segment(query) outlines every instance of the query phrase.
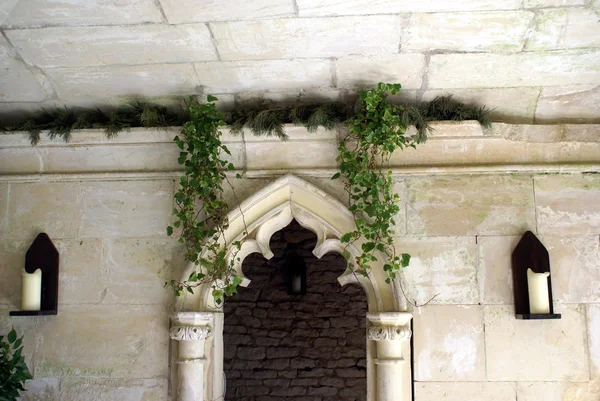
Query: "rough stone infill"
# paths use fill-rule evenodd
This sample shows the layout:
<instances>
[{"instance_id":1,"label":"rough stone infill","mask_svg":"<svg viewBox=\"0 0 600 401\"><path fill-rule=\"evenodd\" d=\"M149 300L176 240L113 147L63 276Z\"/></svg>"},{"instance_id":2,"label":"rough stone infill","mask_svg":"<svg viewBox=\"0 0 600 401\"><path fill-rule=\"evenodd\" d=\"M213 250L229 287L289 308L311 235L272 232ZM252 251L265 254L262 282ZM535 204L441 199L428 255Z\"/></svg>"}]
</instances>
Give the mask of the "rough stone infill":
<instances>
[{"instance_id":1,"label":"rough stone infill","mask_svg":"<svg viewBox=\"0 0 600 401\"><path fill-rule=\"evenodd\" d=\"M294 223L273 236L270 245L276 257L268 261L258 254L248 257L244 264L244 272L253 283L225 302L225 315L224 338L225 355L224 368L227 380L226 401L275 401L309 399L315 401L336 399L342 401L363 400L366 393L366 358L365 315L367 311L366 297L361 288L352 286L342 289L335 279L345 270L346 262L340 256L328 255L318 260L311 253L315 243L315 235ZM285 249L288 243L297 244L299 253L307 263L307 294L300 296L288 296L282 273Z\"/></svg>"}]
</instances>

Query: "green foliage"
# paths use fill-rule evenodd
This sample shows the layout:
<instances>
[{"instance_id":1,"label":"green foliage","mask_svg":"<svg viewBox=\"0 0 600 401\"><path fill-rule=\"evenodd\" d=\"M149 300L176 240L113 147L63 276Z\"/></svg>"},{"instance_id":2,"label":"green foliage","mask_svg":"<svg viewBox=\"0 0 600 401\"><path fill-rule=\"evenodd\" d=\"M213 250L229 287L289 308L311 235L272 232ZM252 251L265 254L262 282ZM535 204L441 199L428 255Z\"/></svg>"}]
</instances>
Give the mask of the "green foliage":
<instances>
[{"instance_id":1,"label":"green foliage","mask_svg":"<svg viewBox=\"0 0 600 401\"><path fill-rule=\"evenodd\" d=\"M481 125L487 128L491 127L491 122L489 118L489 109L485 106L476 106L466 105L454 99L451 94L445 96L439 96L435 98L430 102L424 104L420 112L424 116L430 121L437 121L452 120L456 121L475 120L479 121Z\"/></svg>"},{"instance_id":2,"label":"green foliage","mask_svg":"<svg viewBox=\"0 0 600 401\"><path fill-rule=\"evenodd\" d=\"M289 107L278 107L266 109L241 109L225 114L226 123L231 126L233 133L240 133L244 127L248 128L256 135L276 136L283 140L287 139L283 126L289 123L305 126L309 132L314 132L320 127L331 129L338 123L346 121L350 116L350 109L342 103L335 102L333 103L291 106Z\"/></svg>"},{"instance_id":3,"label":"green foliage","mask_svg":"<svg viewBox=\"0 0 600 401\"><path fill-rule=\"evenodd\" d=\"M104 129L108 138L114 137L120 132L135 127L165 127L182 125L185 120L182 113L177 113L164 106L158 105L143 101L135 101L129 105L120 107L106 114L100 110L78 110L63 108L58 108L50 110L44 110L40 115L12 127L3 126L2 129L11 129L29 132L32 145L38 144L40 137L40 132L48 130L49 139L60 137L68 141L73 130L82 129Z\"/></svg>"},{"instance_id":4,"label":"green foliage","mask_svg":"<svg viewBox=\"0 0 600 401\"><path fill-rule=\"evenodd\" d=\"M23 346L22 345L23 337L18 338L16 332L13 328L6 337L0 335L0 401L15 401L19 396L20 391L24 391L23 384L32 377L25 363L22 353Z\"/></svg>"},{"instance_id":5,"label":"green foliage","mask_svg":"<svg viewBox=\"0 0 600 401\"><path fill-rule=\"evenodd\" d=\"M222 159L222 155L231 153L221 141L220 127L225 125L222 114L217 111L214 102L218 99L209 95L206 105L191 101L188 107L190 120L184 124L182 131L174 140L180 150L178 163L184 167L185 173L180 179L179 189L174 196L175 206L174 210L175 220L173 226L167 228L167 235L173 235L176 229L180 231L179 242L186 244L186 259L199 266L199 271L195 271L183 282L172 281L168 283L178 297L187 291L191 293L194 288L204 283L211 283L213 287L213 295L219 303L222 298L233 294L241 280L235 273L233 266L234 256L228 260L226 252L224 232L227 228L229 223L227 218L228 206L223 197L223 183L228 181L227 172L235 169L232 164ZM238 251L241 244L237 243Z\"/></svg>"},{"instance_id":6,"label":"green foliage","mask_svg":"<svg viewBox=\"0 0 600 401\"><path fill-rule=\"evenodd\" d=\"M354 115L348 122L349 135L340 142L338 160L340 173L334 175L331 179L340 179L343 175L345 187L349 195L349 209L354 215L357 228L353 231L342 235L341 242L351 244L361 239L361 253L350 266L366 276L372 263L378 260L376 254L381 253L385 255L384 268L388 275L387 282L395 278L400 269L409 265L410 255L397 253L393 243L393 228L395 224L394 218L400 210L398 204L399 196L393 192L393 179L390 171L384 171L383 166L395 150L407 147L415 147L417 143L426 139L418 135L414 138L405 136L406 128L406 107L399 105L391 105L387 100L388 93L393 95L399 92L401 85L380 83L375 90L360 91L361 102Z\"/></svg>"},{"instance_id":7,"label":"green foliage","mask_svg":"<svg viewBox=\"0 0 600 401\"><path fill-rule=\"evenodd\" d=\"M125 106L119 107L111 111L62 109L44 110L36 117L14 125L0 124L0 131L20 130L29 132L32 145L39 143L41 132L47 130L51 139L59 136L68 142L72 130L81 129L104 129L108 138L112 138L120 132L135 127L155 127L180 126L191 117L184 111L171 110L167 107L143 101L137 101ZM340 102L324 103L283 107L278 106L238 109L224 114L224 119L234 133L239 133L245 127L250 129L254 135L277 136L283 140L287 139L283 126L288 123L305 126L310 133L321 127L332 129L336 123L345 123L354 116L353 109ZM490 125L489 110L484 106L474 106L466 105L455 100L450 96L439 96L432 101L418 106L412 105L403 105L399 111L404 126L416 126L418 134L417 142L423 141L426 137L430 121L447 120L477 120L486 127Z\"/></svg>"}]
</instances>

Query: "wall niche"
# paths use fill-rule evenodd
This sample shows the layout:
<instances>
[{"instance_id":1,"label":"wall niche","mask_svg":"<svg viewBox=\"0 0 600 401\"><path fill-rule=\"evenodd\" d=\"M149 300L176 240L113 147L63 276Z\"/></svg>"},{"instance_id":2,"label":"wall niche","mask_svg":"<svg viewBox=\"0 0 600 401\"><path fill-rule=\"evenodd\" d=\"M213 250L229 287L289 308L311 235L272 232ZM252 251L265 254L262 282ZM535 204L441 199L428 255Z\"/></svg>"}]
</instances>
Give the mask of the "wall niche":
<instances>
[{"instance_id":1,"label":"wall niche","mask_svg":"<svg viewBox=\"0 0 600 401\"><path fill-rule=\"evenodd\" d=\"M268 261L257 253L246 258L243 265L244 274L252 281L249 287L240 289L239 293L227 299L224 306L225 319L224 330L224 369L226 377L226 401L281 401L286 400L319 401L323 400L362 401L366 395L366 357L365 316L367 312L367 299L361 287L352 285L342 288L336 280L346 270L346 260L340 255L330 253L319 260L312 253L316 243L316 235L293 221L290 225L273 235L269 244L275 256ZM288 285L286 281L285 256L292 248L306 263L306 293L302 295L288 295Z\"/></svg>"}]
</instances>

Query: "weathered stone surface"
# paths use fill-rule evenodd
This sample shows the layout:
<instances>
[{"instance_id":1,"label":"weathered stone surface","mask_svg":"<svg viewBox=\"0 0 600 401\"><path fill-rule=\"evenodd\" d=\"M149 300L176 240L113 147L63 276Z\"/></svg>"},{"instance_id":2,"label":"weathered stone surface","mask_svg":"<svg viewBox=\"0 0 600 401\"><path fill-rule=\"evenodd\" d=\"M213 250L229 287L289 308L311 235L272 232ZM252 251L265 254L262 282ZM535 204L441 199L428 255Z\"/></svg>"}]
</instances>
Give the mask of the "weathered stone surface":
<instances>
[{"instance_id":1,"label":"weathered stone surface","mask_svg":"<svg viewBox=\"0 0 600 401\"><path fill-rule=\"evenodd\" d=\"M214 0L199 2L192 0L160 0L168 21L173 24L194 22L223 21L254 19L290 17L294 15L294 6L292 0L267 0L243 2L238 2L233 0L219 1Z\"/></svg>"},{"instance_id":2,"label":"weathered stone surface","mask_svg":"<svg viewBox=\"0 0 600 401\"><path fill-rule=\"evenodd\" d=\"M204 24L176 25L145 25L114 27L107 29L103 27L51 28L28 30L7 30L7 35L22 57L29 63L43 68L104 66L114 64L136 64L181 63L197 61L216 60L217 58L208 27Z\"/></svg>"},{"instance_id":3,"label":"weathered stone surface","mask_svg":"<svg viewBox=\"0 0 600 401\"><path fill-rule=\"evenodd\" d=\"M436 96L451 95L455 99L465 103L479 106L484 105L490 109L490 117L495 120L516 123L531 123L536 113L536 103L540 94L540 89L536 88L504 88L500 89L455 89L451 91L443 90L428 90L423 95L423 100L433 100Z\"/></svg>"},{"instance_id":4,"label":"weathered stone surface","mask_svg":"<svg viewBox=\"0 0 600 401\"><path fill-rule=\"evenodd\" d=\"M161 180L158 181L89 182L82 185L82 212L81 223L79 227L79 237L84 238L137 237L166 236L166 228L171 220L173 188L173 182L169 180Z\"/></svg>"},{"instance_id":5,"label":"weathered stone surface","mask_svg":"<svg viewBox=\"0 0 600 401\"><path fill-rule=\"evenodd\" d=\"M118 306L122 318L115 317L115 306L71 305L62 305L59 315L51 319L41 322L36 333L35 366L36 377L80 376L84 377L141 378L166 377L168 372L168 321L166 311L161 307L147 307L122 305Z\"/></svg>"},{"instance_id":6,"label":"weathered stone surface","mask_svg":"<svg viewBox=\"0 0 600 401\"><path fill-rule=\"evenodd\" d=\"M517 383L517 399L520 401L535 401L539 400L550 401L596 401L600 395L600 381L592 381L588 383L548 382L541 383L529 382L521 382Z\"/></svg>"},{"instance_id":7,"label":"weathered stone surface","mask_svg":"<svg viewBox=\"0 0 600 401\"><path fill-rule=\"evenodd\" d=\"M415 382L415 401L431 401L435 400L452 401L512 401L516 400L516 390L513 383L474 382L436 383L425 383Z\"/></svg>"},{"instance_id":8,"label":"weathered stone surface","mask_svg":"<svg viewBox=\"0 0 600 401\"><path fill-rule=\"evenodd\" d=\"M0 183L0 238L6 239L7 231L6 233L8 221L8 208L9 188L9 184L4 183Z\"/></svg>"},{"instance_id":9,"label":"weathered stone surface","mask_svg":"<svg viewBox=\"0 0 600 401\"><path fill-rule=\"evenodd\" d=\"M596 303L600 302L600 256L598 236L580 237L545 236L540 239L549 251L551 264L553 295L555 302L578 303Z\"/></svg>"},{"instance_id":10,"label":"weathered stone surface","mask_svg":"<svg viewBox=\"0 0 600 401\"><path fill-rule=\"evenodd\" d=\"M15 7L17 4L19 0L7 0L0 2L0 25L3 25L6 19Z\"/></svg>"},{"instance_id":11,"label":"weathered stone surface","mask_svg":"<svg viewBox=\"0 0 600 401\"><path fill-rule=\"evenodd\" d=\"M514 303L513 281L511 261L511 255L522 236L512 236L488 237L486 236L477 238L477 246L479 251L478 280L480 299L481 304L510 304Z\"/></svg>"},{"instance_id":12,"label":"weathered stone surface","mask_svg":"<svg viewBox=\"0 0 600 401\"><path fill-rule=\"evenodd\" d=\"M76 2L64 1L38 2L34 0L20 0L9 14L3 25L14 27L35 27L51 25L74 25L78 26L87 25L103 25L134 24L154 22L162 22L160 11L155 2L151 0L129 0L125 2L117 0L88 0Z\"/></svg>"},{"instance_id":13,"label":"weathered stone surface","mask_svg":"<svg viewBox=\"0 0 600 401\"><path fill-rule=\"evenodd\" d=\"M535 177L535 191L538 233L542 234L555 235L597 235L600 230L600 177L592 175L568 175L556 176Z\"/></svg>"},{"instance_id":14,"label":"weathered stone surface","mask_svg":"<svg viewBox=\"0 0 600 401\"><path fill-rule=\"evenodd\" d=\"M480 306L465 307L461 306L430 305L417 309L413 317L414 355L415 364L414 379L419 382L428 381L484 381L486 377L485 366L484 333L483 312Z\"/></svg>"},{"instance_id":15,"label":"weathered stone surface","mask_svg":"<svg viewBox=\"0 0 600 401\"><path fill-rule=\"evenodd\" d=\"M352 54L372 55L397 54L400 38L400 16L364 16L363 17L325 18L315 18L268 20L244 22L214 23L210 25L222 60L242 60L334 57ZM251 42L249 38L256 38Z\"/></svg>"},{"instance_id":16,"label":"weathered stone surface","mask_svg":"<svg viewBox=\"0 0 600 401\"><path fill-rule=\"evenodd\" d=\"M339 153L337 149L338 143L336 139L313 140L307 141L299 139L295 141L292 136L289 141L283 142L275 137L268 138L257 138L254 142L251 138L247 138L246 149L246 164L248 169L257 169L274 170L294 168L311 168L315 169L324 168L333 168L337 166L335 159Z\"/></svg>"},{"instance_id":17,"label":"weathered stone surface","mask_svg":"<svg viewBox=\"0 0 600 401\"><path fill-rule=\"evenodd\" d=\"M587 122L600 122L600 112L599 108L600 100L600 85L591 84L593 85L570 86L560 87L549 87L543 88L538 102L535 114L536 121L543 122L578 122L582 123Z\"/></svg>"},{"instance_id":18,"label":"weathered stone surface","mask_svg":"<svg viewBox=\"0 0 600 401\"><path fill-rule=\"evenodd\" d=\"M419 1L418 2L407 0L377 0L373 1L365 0L353 0L349 1L331 0L297 0L300 16L350 15L371 14L376 13L393 14L413 12L425 12L466 11L503 10L520 9L521 3L517 0L510 0L492 1L488 0L478 1L450 0L441 2L433 0Z\"/></svg>"},{"instance_id":19,"label":"weathered stone surface","mask_svg":"<svg viewBox=\"0 0 600 401\"><path fill-rule=\"evenodd\" d=\"M200 84L204 87L205 92L210 93L216 92L225 93L233 93L246 91L283 90L318 88L328 88L331 84L332 77L331 73L332 65L329 60L268 60L266 61L248 61L196 63L195 67L198 75Z\"/></svg>"},{"instance_id":20,"label":"weathered stone surface","mask_svg":"<svg viewBox=\"0 0 600 401\"><path fill-rule=\"evenodd\" d=\"M18 310L21 306L21 272L25 264L25 254L30 244L23 241L12 242L4 241L0 243L0 305L5 305L14 308L10 310Z\"/></svg>"},{"instance_id":21,"label":"weathered stone surface","mask_svg":"<svg viewBox=\"0 0 600 401\"><path fill-rule=\"evenodd\" d=\"M421 54L404 54L392 56L367 58L355 56L341 58L336 61L337 71L337 81L338 87L350 89L375 87L380 82L397 82L401 83L403 88L410 89L417 89L421 87L422 83L422 73L424 66L424 56Z\"/></svg>"},{"instance_id":22,"label":"weathered stone surface","mask_svg":"<svg viewBox=\"0 0 600 401\"><path fill-rule=\"evenodd\" d=\"M105 99L120 96L131 96L135 94L139 97L146 97L195 94L197 81L192 65L188 64L154 64L152 65L73 68L65 68L49 69L45 72L55 84L57 92L62 100L66 100Z\"/></svg>"},{"instance_id":23,"label":"weathered stone surface","mask_svg":"<svg viewBox=\"0 0 600 401\"><path fill-rule=\"evenodd\" d=\"M4 148L0 148L0 170L2 173L9 174L37 173L42 172L42 164L40 150L32 147L27 148L9 147Z\"/></svg>"},{"instance_id":24,"label":"weathered stone surface","mask_svg":"<svg viewBox=\"0 0 600 401\"><path fill-rule=\"evenodd\" d=\"M167 399L168 384L167 380L164 376L163 378L121 380L123 379L73 378L64 378L61 382L60 394L61 400L73 400L82 399L103 401L116 400L139 401L162 401Z\"/></svg>"},{"instance_id":25,"label":"weathered stone surface","mask_svg":"<svg viewBox=\"0 0 600 401\"><path fill-rule=\"evenodd\" d=\"M600 124L564 124L564 135L565 141L582 142L600 142Z\"/></svg>"},{"instance_id":26,"label":"weathered stone surface","mask_svg":"<svg viewBox=\"0 0 600 401\"><path fill-rule=\"evenodd\" d=\"M442 176L431 178L407 178L408 197L407 216L408 233L414 235L471 235L475 234L496 235L517 234L535 228L535 219L532 181L530 177L508 176Z\"/></svg>"},{"instance_id":27,"label":"weathered stone surface","mask_svg":"<svg viewBox=\"0 0 600 401\"><path fill-rule=\"evenodd\" d=\"M104 241L104 270L107 277L106 296L102 303L131 304L167 304L172 300L170 297L172 293L164 287L164 283L172 277L175 278L174 271L179 271L185 264L181 250L174 240L154 240L120 239Z\"/></svg>"},{"instance_id":28,"label":"weathered stone surface","mask_svg":"<svg viewBox=\"0 0 600 401\"><path fill-rule=\"evenodd\" d=\"M397 252L405 252L410 253L412 257L409 266L403 270L405 279L407 283L406 288L410 295L418 304L422 304L432 299L431 304L474 304L478 301L477 278L477 252L474 238L432 237L425 238L399 238L394 241Z\"/></svg>"},{"instance_id":29,"label":"weathered stone surface","mask_svg":"<svg viewBox=\"0 0 600 401\"><path fill-rule=\"evenodd\" d=\"M578 8L570 9L553 9L540 11L536 17L536 26L526 46L526 50L549 50L567 48L592 48L600 46L600 23L597 15L592 9Z\"/></svg>"},{"instance_id":30,"label":"weathered stone surface","mask_svg":"<svg viewBox=\"0 0 600 401\"><path fill-rule=\"evenodd\" d=\"M26 391L22 392L19 401L59 401L59 379L53 378L46 379L35 379L27 381L24 386Z\"/></svg>"},{"instance_id":31,"label":"weathered stone surface","mask_svg":"<svg viewBox=\"0 0 600 401\"><path fill-rule=\"evenodd\" d=\"M562 126L558 125L521 125L495 124L492 130L507 139L512 141L516 141L532 143L543 143L562 142L564 138L564 131Z\"/></svg>"},{"instance_id":32,"label":"weathered stone surface","mask_svg":"<svg viewBox=\"0 0 600 401\"><path fill-rule=\"evenodd\" d=\"M60 288L59 295L59 304L79 304L98 303L102 299L105 286L106 273L102 267L103 254L102 245L102 241L97 239L88 239L84 240L59 240L54 242L60 256L59 283Z\"/></svg>"},{"instance_id":33,"label":"weathered stone surface","mask_svg":"<svg viewBox=\"0 0 600 401\"><path fill-rule=\"evenodd\" d=\"M446 54L432 55L428 76L429 89L455 88L481 88L504 87L576 85L581 84L596 84L600 78L600 70L597 63L600 58L600 52L593 50L588 51L570 51L542 53L528 53L503 55L499 54Z\"/></svg>"},{"instance_id":34,"label":"weathered stone surface","mask_svg":"<svg viewBox=\"0 0 600 401\"><path fill-rule=\"evenodd\" d=\"M36 76L23 62L16 58L16 53L3 36L0 39L0 66L3 72L0 76L0 101L4 102L21 101L37 102L46 99L46 93L43 87L38 81Z\"/></svg>"},{"instance_id":35,"label":"weathered stone surface","mask_svg":"<svg viewBox=\"0 0 600 401\"><path fill-rule=\"evenodd\" d=\"M10 238L31 241L41 232L47 233L53 240L63 238L76 238L81 213L80 208L81 192L79 183L58 183L15 183L11 184L8 213L8 231Z\"/></svg>"},{"instance_id":36,"label":"weathered stone surface","mask_svg":"<svg viewBox=\"0 0 600 401\"><path fill-rule=\"evenodd\" d=\"M113 172L132 171L175 171L180 170L177 160L180 150L174 144L156 144L121 146L83 146L46 149L39 151L45 171L51 171L57 173Z\"/></svg>"},{"instance_id":37,"label":"weathered stone surface","mask_svg":"<svg viewBox=\"0 0 600 401\"><path fill-rule=\"evenodd\" d=\"M588 357L585 328L585 311L581 305L555 305L555 312L562 314L562 319L539 321L533 326L531 322L514 319L514 306L484 306L487 367L487 379L494 381L585 381L589 379Z\"/></svg>"},{"instance_id":38,"label":"weathered stone surface","mask_svg":"<svg viewBox=\"0 0 600 401\"><path fill-rule=\"evenodd\" d=\"M582 6L587 2L584 0L524 0L524 8L544 8L551 7L572 6Z\"/></svg>"},{"instance_id":39,"label":"weathered stone surface","mask_svg":"<svg viewBox=\"0 0 600 401\"><path fill-rule=\"evenodd\" d=\"M587 313L587 321L588 339L591 370L592 379L593 378L597 380L600 378L600 305L597 304L593 305L586 305Z\"/></svg>"},{"instance_id":40,"label":"weathered stone surface","mask_svg":"<svg viewBox=\"0 0 600 401\"><path fill-rule=\"evenodd\" d=\"M402 51L411 51L458 50L463 51L488 51L507 52L520 51L525 41L525 33L534 15L531 11L516 11L512 12L502 11L504 12L454 13L434 13L412 14L410 24L406 31L407 38L402 40Z\"/></svg>"}]
</instances>

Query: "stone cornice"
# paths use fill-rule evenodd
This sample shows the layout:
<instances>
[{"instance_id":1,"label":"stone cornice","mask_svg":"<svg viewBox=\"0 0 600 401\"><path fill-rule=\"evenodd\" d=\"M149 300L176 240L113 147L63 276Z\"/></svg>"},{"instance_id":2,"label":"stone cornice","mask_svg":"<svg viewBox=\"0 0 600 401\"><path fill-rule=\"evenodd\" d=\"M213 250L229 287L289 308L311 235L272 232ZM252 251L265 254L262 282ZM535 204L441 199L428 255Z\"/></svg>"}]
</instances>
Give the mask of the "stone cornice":
<instances>
[{"instance_id":1,"label":"stone cornice","mask_svg":"<svg viewBox=\"0 0 600 401\"><path fill-rule=\"evenodd\" d=\"M397 152L390 160L390 169L396 174L409 175L432 174L544 173L600 172L600 125L587 124L541 125L515 125L498 123L485 130L476 122L434 122L429 141L417 148ZM108 141L101 130L85 130L74 132L70 142L50 141L43 135L39 146L31 147L27 133L0 134L0 181L39 181L45 179L55 181L78 179L148 179L152 177L175 177L182 173L177 161L179 150L171 140L179 128L165 130L136 128ZM270 177L292 172L299 176L331 176L337 169L336 160L338 139L344 135L344 127L308 133L303 127L288 126L289 141L283 142L275 138L255 137L248 133L233 137L226 128L222 137L232 153L230 160L238 171L249 177ZM289 155L294 155L291 165Z\"/></svg>"}]
</instances>

